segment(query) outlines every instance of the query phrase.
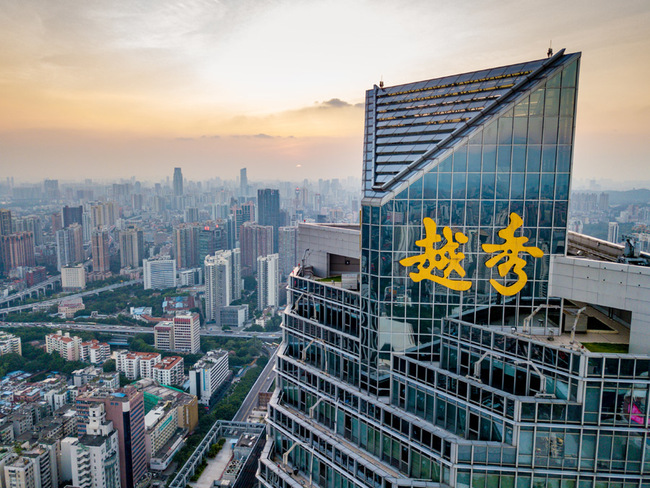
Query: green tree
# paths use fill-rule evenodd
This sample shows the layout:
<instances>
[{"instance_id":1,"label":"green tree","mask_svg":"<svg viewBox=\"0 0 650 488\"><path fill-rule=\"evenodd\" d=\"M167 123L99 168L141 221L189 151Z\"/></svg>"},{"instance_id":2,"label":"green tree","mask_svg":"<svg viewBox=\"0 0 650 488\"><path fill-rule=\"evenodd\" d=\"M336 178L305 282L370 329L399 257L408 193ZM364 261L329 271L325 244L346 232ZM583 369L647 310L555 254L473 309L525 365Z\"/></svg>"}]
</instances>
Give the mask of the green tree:
<instances>
[{"instance_id":1,"label":"green tree","mask_svg":"<svg viewBox=\"0 0 650 488\"><path fill-rule=\"evenodd\" d=\"M116 362L114 359L110 359L103 363L103 371L106 372L112 372L116 371Z\"/></svg>"}]
</instances>

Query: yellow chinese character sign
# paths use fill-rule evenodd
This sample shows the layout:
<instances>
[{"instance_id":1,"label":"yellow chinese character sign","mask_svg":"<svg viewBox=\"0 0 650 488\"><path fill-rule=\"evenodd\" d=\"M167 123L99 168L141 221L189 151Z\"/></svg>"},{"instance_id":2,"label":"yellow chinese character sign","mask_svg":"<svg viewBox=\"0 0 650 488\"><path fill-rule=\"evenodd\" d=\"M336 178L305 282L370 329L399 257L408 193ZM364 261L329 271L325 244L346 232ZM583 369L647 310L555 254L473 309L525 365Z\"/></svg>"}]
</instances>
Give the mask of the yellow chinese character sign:
<instances>
[{"instance_id":1,"label":"yellow chinese character sign","mask_svg":"<svg viewBox=\"0 0 650 488\"><path fill-rule=\"evenodd\" d=\"M437 232L437 227L435 222L428 217L423 220L426 235L424 239L416 241L416 245L424 248L423 254L402 259L399 263L406 267L417 264L418 272L411 272L410 276L413 281L418 282L427 279L457 291L467 291L471 286L471 282L448 278L452 272L456 272L461 278L467 274L459 262L465 258L464 252L456 252L460 244L465 244L469 240L463 233L457 232L453 236L450 227L444 227L443 233L446 243L439 249L434 249L434 244L440 242L442 238ZM435 270L443 271L442 276L434 274Z\"/></svg>"},{"instance_id":2,"label":"yellow chinese character sign","mask_svg":"<svg viewBox=\"0 0 650 488\"><path fill-rule=\"evenodd\" d=\"M441 242L442 238L437 232L437 224L431 219L426 217L423 221L425 229L425 238L417 241L416 245L424 248L424 252L420 255L401 259L399 263L406 267L417 264L418 272L412 272L408 274L415 283L426 279L442 285L455 291L465 291L471 288L471 282L457 279L450 278L452 271L462 278L467 274L460 263L465 257L464 252L457 252L460 245L468 242L468 238L461 232L452 233L449 227L443 227L443 235L446 243L438 249L434 248L434 244ZM529 279L524 270L526 261L518 255L525 252L536 258L543 257L543 251L536 246L525 246L529 239L523 236L515 237L515 231L523 225L523 219L515 213L511 213L508 227L499 231L498 235L506 242L502 244L482 244L483 251L490 253L500 252L485 263L486 267L491 268L501 261L503 261L497 268L500 276L504 277L512 270L518 278L516 282L507 286L501 284L494 279L490 280L491 285L502 295L511 296L521 291ZM433 273L437 270L442 271L442 275Z\"/></svg>"},{"instance_id":3,"label":"yellow chinese character sign","mask_svg":"<svg viewBox=\"0 0 650 488\"><path fill-rule=\"evenodd\" d=\"M502 295L511 296L521 291L527 282L528 278L524 270L526 262L523 258L519 257L519 253L527 253L536 258L543 257L543 251L537 247L533 246L524 246L528 242L528 238L523 236L515 237L515 231L522 226L523 222L522 218L515 213L511 213L509 226L499 231L498 235L505 241L503 244L483 244L482 247L485 252L492 253L500 252L486 262L486 267L491 268L501 261L505 261L497 267L500 276L505 277L512 269L519 279L513 284L508 286L502 285L492 278L490 281L491 285Z\"/></svg>"}]
</instances>

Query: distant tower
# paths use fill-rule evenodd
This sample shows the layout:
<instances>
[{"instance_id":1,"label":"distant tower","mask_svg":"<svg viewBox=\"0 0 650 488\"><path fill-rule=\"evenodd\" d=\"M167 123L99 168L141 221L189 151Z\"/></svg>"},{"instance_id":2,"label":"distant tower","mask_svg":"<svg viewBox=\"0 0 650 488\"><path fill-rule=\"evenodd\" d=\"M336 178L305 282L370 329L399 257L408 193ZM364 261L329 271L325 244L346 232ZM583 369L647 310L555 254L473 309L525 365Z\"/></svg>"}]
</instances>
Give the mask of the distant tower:
<instances>
[{"instance_id":1,"label":"distant tower","mask_svg":"<svg viewBox=\"0 0 650 488\"><path fill-rule=\"evenodd\" d=\"M183 196L183 177L182 172L180 167L174 168L173 182L173 186L174 196Z\"/></svg>"},{"instance_id":2,"label":"distant tower","mask_svg":"<svg viewBox=\"0 0 650 488\"><path fill-rule=\"evenodd\" d=\"M144 255L144 248L143 231L133 224L129 224L126 229L120 231L119 238L119 242L121 266L122 268L129 267L136 268L141 266Z\"/></svg>"},{"instance_id":3,"label":"distant tower","mask_svg":"<svg viewBox=\"0 0 650 488\"><path fill-rule=\"evenodd\" d=\"M258 189L258 222L260 225L273 227L273 252L278 253L278 231L281 223L280 202L279 189Z\"/></svg>"},{"instance_id":4,"label":"distant tower","mask_svg":"<svg viewBox=\"0 0 650 488\"><path fill-rule=\"evenodd\" d=\"M0 209L0 235L7 235L12 234L12 221L11 210L5 209Z\"/></svg>"},{"instance_id":5,"label":"distant tower","mask_svg":"<svg viewBox=\"0 0 650 488\"><path fill-rule=\"evenodd\" d=\"M220 326L220 310L224 307L230 305L232 298L232 266L231 251L223 251L214 256L207 256L204 261L205 291L205 315L206 321L216 322Z\"/></svg>"},{"instance_id":6,"label":"distant tower","mask_svg":"<svg viewBox=\"0 0 650 488\"><path fill-rule=\"evenodd\" d=\"M246 196L248 192L247 168L241 168L240 171L240 195L242 196Z\"/></svg>"},{"instance_id":7,"label":"distant tower","mask_svg":"<svg viewBox=\"0 0 650 488\"><path fill-rule=\"evenodd\" d=\"M271 254L266 256L261 256L257 258L258 275L257 279L258 283L257 291L258 295L258 309L263 310L268 307L278 307L278 267L279 261L278 254Z\"/></svg>"},{"instance_id":8,"label":"distant tower","mask_svg":"<svg viewBox=\"0 0 650 488\"><path fill-rule=\"evenodd\" d=\"M109 237L109 232L106 228L92 231L91 243L93 266L93 271L103 273L110 271Z\"/></svg>"},{"instance_id":9,"label":"distant tower","mask_svg":"<svg viewBox=\"0 0 650 488\"><path fill-rule=\"evenodd\" d=\"M619 224L616 222L609 222L608 229L608 242L617 243L619 243Z\"/></svg>"},{"instance_id":10,"label":"distant tower","mask_svg":"<svg viewBox=\"0 0 650 488\"><path fill-rule=\"evenodd\" d=\"M70 207L66 205L62 209L62 225L64 229L70 226L75 223L79 224L81 226L83 223L83 206L74 207Z\"/></svg>"},{"instance_id":11,"label":"distant tower","mask_svg":"<svg viewBox=\"0 0 650 488\"><path fill-rule=\"evenodd\" d=\"M294 226L288 226L284 227L280 227L278 232L279 250L279 272L282 279L284 281L298 263L297 252L297 231L298 227Z\"/></svg>"}]
</instances>

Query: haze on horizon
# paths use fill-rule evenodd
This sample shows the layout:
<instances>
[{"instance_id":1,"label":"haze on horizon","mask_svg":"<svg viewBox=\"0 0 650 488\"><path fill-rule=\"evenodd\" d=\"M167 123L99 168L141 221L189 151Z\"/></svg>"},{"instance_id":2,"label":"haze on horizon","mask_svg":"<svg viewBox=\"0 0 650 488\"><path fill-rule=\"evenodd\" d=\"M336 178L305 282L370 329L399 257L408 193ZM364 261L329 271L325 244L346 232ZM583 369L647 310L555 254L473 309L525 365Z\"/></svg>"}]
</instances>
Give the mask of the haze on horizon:
<instances>
[{"instance_id":1,"label":"haze on horizon","mask_svg":"<svg viewBox=\"0 0 650 488\"><path fill-rule=\"evenodd\" d=\"M291 179L360 176L363 135L363 106L365 91L383 79L387 86L545 57L551 39L554 50L582 51L574 166L575 178L648 179L647 139L650 134L650 96L646 88L650 73L650 2L635 0L619 3L601 0L567 2L552 0L545 3L509 0L434 2L423 0L395 1L191 0L180 2L138 1L0 0L0 176L37 182L45 178L73 179L135 177L149 180L169 176L177 165L189 179L234 178L240 167L247 167L250 179Z\"/></svg>"}]
</instances>

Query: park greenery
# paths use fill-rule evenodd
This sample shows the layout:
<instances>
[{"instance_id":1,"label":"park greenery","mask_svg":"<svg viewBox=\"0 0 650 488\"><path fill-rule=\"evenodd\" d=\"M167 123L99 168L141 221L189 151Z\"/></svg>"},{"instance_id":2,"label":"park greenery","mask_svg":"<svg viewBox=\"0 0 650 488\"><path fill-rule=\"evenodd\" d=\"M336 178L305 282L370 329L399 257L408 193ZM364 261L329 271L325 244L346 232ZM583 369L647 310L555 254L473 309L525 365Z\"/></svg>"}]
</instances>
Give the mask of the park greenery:
<instances>
[{"instance_id":1,"label":"park greenery","mask_svg":"<svg viewBox=\"0 0 650 488\"><path fill-rule=\"evenodd\" d=\"M205 455L209 458L215 458L221 450L222 449L226 439L224 438L220 438L217 442L212 444L209 449L207 454Z\"/></svg>"}]
</instances>

